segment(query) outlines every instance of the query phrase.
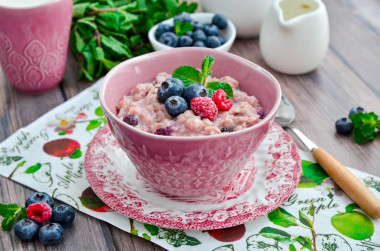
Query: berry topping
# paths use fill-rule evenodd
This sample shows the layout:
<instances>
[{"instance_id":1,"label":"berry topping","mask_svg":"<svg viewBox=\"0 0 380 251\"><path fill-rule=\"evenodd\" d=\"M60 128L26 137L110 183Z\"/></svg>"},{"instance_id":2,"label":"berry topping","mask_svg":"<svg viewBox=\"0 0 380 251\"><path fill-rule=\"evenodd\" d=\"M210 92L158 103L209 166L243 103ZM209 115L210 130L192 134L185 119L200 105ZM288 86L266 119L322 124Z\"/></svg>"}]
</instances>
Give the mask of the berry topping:
<instances>
[{"instance_id":1,"label":"berry topping","mask_svg":"<svg viewBox=\"0 0 380 251\"><path fill-rule=\"evenodd\" d=\"M34 193L28 197L25 203L25 207L27 208L30 204L39 203L45 203L49 205L52 209L54 206L54 201L51 196L44 192L36 192Z\"/></svg>"},{"instance_id":2,"label":"berry topping","mask_svg":"<svg viewBox=\"0 0 380 251\"><path fill-rule=\"evenodd\" d=\"M348 135L352 132L353 128L353 125L351 121L346 118L342 118L338 120L337 120L335 124L336 129L338 134L344 135Z\"/></svg>"},{"instance_id":3,"label":"berry topping","mask_svg":"<svg viewBox=\"0 0 380 251\"><path fill-rule=\"evenodd\" d=\"M54 245L58 244L62 241L63 237L64 231L63 227L59 224L57 223L51 223L41 227L41 228L39 232L39 238L41 242L45 245Z\"/></svg>"},{"instance_id":4,"label":"berry topping","mask_svg":"<svg viewBox=\"0 0 380 251\"><path fill-rule=\"evenodd\" d=\"M189 105L190 107L190 103L194 97L208 97L209 94L207 89L202 85L198 83L194 83L185 88L183 96Z\"/></svg>"},{"instance_id":5,"label":"berry topping","mask_svg":"<svg viewBox=\"0 0 380 251\"><path fill-rule=\"evenodd\" d=\"M73 208L67 205L61 205L54 207L52 211L52 217L51 221L59 224L64 227L70 226L73 222L75 218L75 213L73 209Z\"/></svg>"},{"instance_id":6,"label":"berry topping","mask_svg":"<svg viewBox=\"0 0 380 251\"><path fill-rule=\"evenodd\" d=\"M221 45L221 41L219 40L218 36L208 36L205 42L206 46L210 48L216 48L220 46Z\"/></svg>"},{"instance_id":7,"label":"berry topping","mask_svg":"<svg viewBox=\"0 0 380 251\"><path fill-rule=\"evenodd\" d=\"M259 119L263 119L265 116L265 114L263 110L261 109L257 109L256 113L257 113L258 116L259 114Z\"/></svg>"},{"instance_id":8,"label":"berry topping","mask_svg":"<svg viewBox=\"0 0 380 251\"><path fill-rule=\"evenodd\" d=\"M212 120L217 116L218 110L217 106L215 104L210 97L196 97L192 99L191 104L191 108L195 114L201 117L202 118L206 118Z\"/></svg>"},{"instance_id":9,"label":"berry topping","mask_svg":"<svg viewBox=\"0 0 380 251\"><path fill-rule=\"evenodd\" d=\"M224 127L219 130L223 133L228 133L226 132L230 133L228 132L233 132L233 130L229 128Z\"/></svg>"},{"instance_id":10,"label":"berry topping","mask_svg":"<svg viewBox=\"0 0 380 251\"><path fill-rule=\"evenodd\" d=\"M226 39L221 36L218 36L219 41L220 39L221 44L222 44L226 43Z\"/></svg>"},{"instance_id":11,"label":"berry topping","mask_svg":"<svg viewBox=\"0 0 380 251\"><path fill-rule=\"evenodd\" d=\"M130 125L135 127L136 126L137 126L139 122L138 123L138 119L134 116L136 115L128 115L124 117L123 120L125 122Z\"/></svg>"},{"instance_id":12,"label":"berry topping","mask_svg":"<svg viewBox=\"0 0 380 251\"><path fill-rule=\"evenodd\" d=\"M181 20L184 24L186 22L191 23L192 20L189 14L190 13L183 12L178 15L174 17L174 23L176 23Z\"/></svg>"},{"instance_id":13,"label":"berry topping","mask_svg":"<svg viewBox=\"0 0 380 251\"><path fill-rule=\"evenodd\" d=\"M204 29L203 29L206 35L209 36L218 36L219 34L219 30L217 26L213 24L206 24L205 26L204 24Z\"/></svg>"},{"instance_id":14,"label":"berry topping","mask_svg":"<svg viewBox=\"0 0 380 251\"><path fill-rule=\"evenodd\" d=\"M203 23L196 21L192 21L191 23L194 29L195 30L199 29L203 29L204 25Z\"/></svg>"},{"instance_id":15,"label":"berry topping","mask_svg":"<svg viewBox=\"0 0 380 251\"><path fill-rule=\"evenodd\" d=\"M168 136L170 135L172 131L172 127L170 126L165 128L160 128L156 130L154 134L159 135Z\"/></svg>"},{"instance_id":16,"label":"berry topping","mask_svg":"<svg viewBox=\"0 0 380 251\"><path fill-rule=\"evenodd\" d=\"M173 117L176 117L187 110L187 103L185 99L179 96L172 96L167 99L165 103L165 108L169 115Z\"/></svg>"},{"instance_id":17,"label":"berry topping","mask_svg":"<svg viewBox=\"0 0 380 251\"><path fill-rule=\"evenodd\" d=\"M160 24L157 28L155 32L155 36L158 40L160 38L162 34L166 32L170 32L173 31L173 27L169 25L165 24Z\"/></svg>"},{"instance_id":18,"label":"berry topping","mask_svg":"<svg viewBox=\"0 0 380 251\"><path fill-rule=\"evenodd\" d=\"M367 111L363 108L359 106L360 107L355 107L350 110L349 113L349 117L352 115L359 113L367 113Z\"/></svg>"},{"instance_id":19,"label":"berry topping","mask_svg":"<svg viewBox=\"0 0 380 251\"><path fill-rule=\"evenodd\" d=\"M193 39L191 37L187 35L184 35L180 37L179 42L179 47L188 47L192 45L193 41Z\"/></svg>"},{"instance_id":20,"label":"berry topping","mask_svg":"<svg viewBox=\"0 0 380 251\"><path fill-rule=\"evenodd\" d=\"M219 29L223 29L227 28L227 23L228 25L226 18L225 18L221 15L220 14L216 14L212 19L212 24L216 25Z\"/></svg>"},{"instance_id":21,"label":"berry topping","mask_svg":"<svg viewBox=\"0 0 380 251\"><path fill-rule=\"evenodd\" d=\"M169 78L162 83L157 92L157 96L160 103L165 103L165 102L169 97L174 96L182 96L182 95L184 92L185 87L182 81L176 78Z\"/></svg>"},{"instance_id":22,"label":"berry topping","mask_svg":"<svg viewBox=\"0 0 380 251\"><path fill-rule=\"evenodd\" d=\"M221 111L227 111L232 107L233 103L231 99L226 100L226 96L227 96L224 90L220 89L219 89L213 94L212 99L215 104L216 104L217 108Z\"/></svg>"},{"instance_id":23,"label":"berry topping","mask_svg":"<svg viewBox=\"0 0 380 251\"><path fill-rule=\"evenodd\" d=\"M17 223L15 227L15 235L22 240L27 241L33 240L37 235L39 230L39 228L38 224L33 221L29 219L23 219L18 222Z\"/></svg>"},{"instance_id":24,"label":"berry topping","mask_svg":"<svg viewBox=\"0 0 380 251\"><path fill-rule=\"evenodd\" d=\"M52 210L50 206L48 204L44 203L36 203L29 205L26 210L27 216L30 219L36 222L37 223L42 223L50 219L52 215Z\"/></svg>"},{"instance_id":25,"label":"berry topping","mask_svg":"<svg viewBox=\"0 0 380 251\"><path fill-rule=\"evenodd\" d=\"M178 37L172 32L164 32L159 39L159 42L168 46L175 47L177 47L178 43Z\"/></svg>"}]
</instances>

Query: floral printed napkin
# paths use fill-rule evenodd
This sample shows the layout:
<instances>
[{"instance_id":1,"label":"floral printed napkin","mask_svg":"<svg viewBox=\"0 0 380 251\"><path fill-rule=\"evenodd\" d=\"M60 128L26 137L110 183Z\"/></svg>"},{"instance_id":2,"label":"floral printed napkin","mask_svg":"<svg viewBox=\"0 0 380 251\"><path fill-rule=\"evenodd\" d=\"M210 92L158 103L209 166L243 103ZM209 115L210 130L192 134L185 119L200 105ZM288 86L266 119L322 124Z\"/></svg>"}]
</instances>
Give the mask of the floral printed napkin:
<instances>
[{"instance_id":1,"label":"floral printed napkin","mask_svg":"<svg viewBox=\"0 0 380 251\"><path fill-rule=\"evenodd\" d=\"M336 185L314 160L309 153L301 152L303 173L298 187L285 203L271 213L254 221L230 228L210 231L188 231L163 228L138 222L120 214L107 206L95 195L86 179L84 168L84 155L88 145L98 130L107 123L99 104L98 91L101 79L91 87L46 114L28 126L19 130L0 144L0 174L36 190L47 192L57 199L67 203L82 212L107 222L123 230L151 241L169 250L302 250L380 250L380 220L373 220L358 208ZM351 170L380 200L380 178L352 169Z\"/></svg>"}]
</instances>

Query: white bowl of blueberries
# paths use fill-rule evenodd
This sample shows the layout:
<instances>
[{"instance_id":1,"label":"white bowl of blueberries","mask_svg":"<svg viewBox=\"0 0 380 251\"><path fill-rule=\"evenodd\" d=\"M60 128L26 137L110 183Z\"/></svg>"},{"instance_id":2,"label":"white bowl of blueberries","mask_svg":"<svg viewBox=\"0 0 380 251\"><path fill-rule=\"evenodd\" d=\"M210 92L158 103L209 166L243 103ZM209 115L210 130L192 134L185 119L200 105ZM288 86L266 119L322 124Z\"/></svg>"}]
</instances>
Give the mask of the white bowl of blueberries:
<instances>
[{"instance_id":1,"label":"white bowl of blueberries","mask_svg":"<svg viewBox=\"0 0 380 251\"><path fill-rule=\"evenodd\" d=\"M229 20L218 14L208 13L199 13L189 14L184 12L172 18L161 22L162 23L157 24L151 28L148 34L149 39L155 51L179 47L206 47L224 51L228 51L231 47L236 37L236 29L233 23Z\"/></svg>"}]
</instances>

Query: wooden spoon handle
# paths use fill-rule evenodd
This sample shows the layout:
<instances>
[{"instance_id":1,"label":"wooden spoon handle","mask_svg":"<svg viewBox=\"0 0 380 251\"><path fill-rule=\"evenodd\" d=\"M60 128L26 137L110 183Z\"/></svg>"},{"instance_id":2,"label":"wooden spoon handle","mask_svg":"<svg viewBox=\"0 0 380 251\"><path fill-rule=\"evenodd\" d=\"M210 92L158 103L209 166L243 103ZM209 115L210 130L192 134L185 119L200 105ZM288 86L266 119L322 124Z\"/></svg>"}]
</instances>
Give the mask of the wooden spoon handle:
<instances>
[{"instance_id":1,"label":"wooden spoon handle","mask_svg":"<svg viewBox=\"0 0 380 251\"><path fill-rule=\"evenodd\" d=\"M380 202L362 182L343 165L326 151L322 148L318 148L313 151L313 155L316 160L326 172L337 184L355 203L359 205L362 210L374 219L380 218Z\"/></svg>"}]
</instances>

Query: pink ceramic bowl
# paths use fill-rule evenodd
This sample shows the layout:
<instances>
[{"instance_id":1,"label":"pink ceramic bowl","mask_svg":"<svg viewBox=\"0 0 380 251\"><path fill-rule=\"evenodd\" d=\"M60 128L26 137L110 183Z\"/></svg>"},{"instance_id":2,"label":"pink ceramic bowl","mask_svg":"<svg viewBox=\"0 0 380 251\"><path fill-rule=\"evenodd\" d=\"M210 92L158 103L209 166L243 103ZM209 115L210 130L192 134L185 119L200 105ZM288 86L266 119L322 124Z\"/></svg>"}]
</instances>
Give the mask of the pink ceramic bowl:
<instances>
[{"instance_id":1,"label":"pink ceramic bowl","mask_svg":"<svg viewBox=\"0 0 380 251\"><path fill-rule=\"evenodd\" d=\"M100 100L104 113L117 140L142 176L146 178L156 189L170 195L191 197L207 195L216 190L220 189L236 176L245 165L249 157L258 147L266 135L279 107L281 95L281 89L276 79L268 72L256 64L230 53L204 48L195 48L189 47L165 50L156 52L130 59L118 65L107 74L100 88ZM116 106L124 95L129 95L131 90L139 83L153 82L157 73L163 72L172 73L178 66L187 65L200 68L203 57L210 55L216 59L212 69L214 77L222 77L228 75L239 81L241 90L257 97L265 111L266 117L260 122L252 127L240 131L220 135L191 137L181 136L160 136L141 131L127 124L117 117Z\"/></svg>"}]
</instances>

